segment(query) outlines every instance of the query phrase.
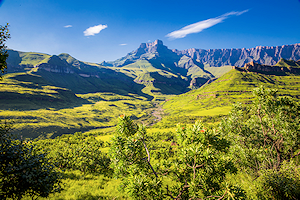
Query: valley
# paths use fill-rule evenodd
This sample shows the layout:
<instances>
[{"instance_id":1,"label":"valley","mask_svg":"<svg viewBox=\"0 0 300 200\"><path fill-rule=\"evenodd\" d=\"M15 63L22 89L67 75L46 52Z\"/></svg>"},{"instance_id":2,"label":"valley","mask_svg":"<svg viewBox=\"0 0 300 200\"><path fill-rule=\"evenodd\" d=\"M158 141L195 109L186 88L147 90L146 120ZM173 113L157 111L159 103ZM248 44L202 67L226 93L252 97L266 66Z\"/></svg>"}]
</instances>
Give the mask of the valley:
<instances>
[{"instance_id":1,"label":"valley","mask_svg":"<svg viewBox=\"0 0 300 200\"><path fill-rule=\"evenodd\" d=\"M225 119L232 117L233 105L239 102L244 109L254 102L253 90L262 86L265 90L277 89L277 97L286 96L299 104L300 96L300 44L277 47L259 47L251 49L233 50L202 50L190 49L182 51L168 49L159 39L152 43L142 43L139 48L124 57L112 62L94 63L82 62L65 53L57 55L9 50L8 71L0 82L0 119L14 122L11 133L34 144L38 152L46 152L48 158L54 162L63 175L64 191L50 195L50 199L129 199L125 192L117 190L123 178L112 178L113 171L123 166L111 168L112 162L108 156L113 156L112 148L122 148L114 145L116 140L122 138L124 148L129 145L125 152L129 152L139 148L137 152L131 153L130 156L142 154L141 141L148 144L153 157L152 163L155 169L160 170L162 174L169 174L164 171L170 166L172 170L179 166L171 164L179 155L179 143L185 140L182 145L192 145L188 148L194 148L192 141L201 135L193 132L199 120L203 122L200 132L207 135L200 140L206 140L207 148L201 156L210 151L211 145L216 145L216 149L225 148L224 152L228 151L216 132ZM234 179L239 176L244 180L241 191L246 191L248 195L252 195L251 174L239 171L232 175L229 169L227 176L222 175L222 180L240 183ZM175 186L176 181L169 176L160 180L166 184ZM126 137L120 133L118 137L114 136L124 127L129 130ZM146 125L147 131L139 126L134 126L134 123ZM213 161L218 149L215 154L208 155ZM135 129L141 132L132 133ZM183 140L179 134L185 135Z\"/></svg>"},{"instance_id":2,"label":"valley","mask_svg":"<svg viewBox=\"0 0 300 200\"><path fill-rule=\"evenodd\" d=\"M103 130L114 125L116 117L125 113L132 115L134 119L146 124L153 124L153 120L159 117L150 114L156 105L162 104L165 116L181 116L185 118L193 117L226 115L229 111L233 102L240 101L244 103L251 101L251 93L252 89L262 84L267 87L279 89L281 95L288 94L293 97L298 97L298 75L278 76L273 74L250 72L244 72L229 65L243 66L246 62L251 60L258 63L267 64L278 62L279 66L300 66L287 60L280 60L281 56L294 60L300 57L300 48L298 44L279 47L263 47L231 51L227 50L211 50L207 51L192 49L181 51L168 49L159 39L152 43L142 43L138 49L113 62L94 63L82 62L65 53L57 56L39 53L9 50L8 65L8 73L1 82L0 99L1 111L0 115L2 119L13 119L16 124L14 131L26 138L45 138L54 137L66 133L83 132L91 130ZM261 59L261 54L270 55ZM169 117L163 117L162 123ZM238 56L240 61L234 61ZM221 62L222 58L228 61ZM231 58L224 56L230 54Z\"/></svg>"}]
</instances>

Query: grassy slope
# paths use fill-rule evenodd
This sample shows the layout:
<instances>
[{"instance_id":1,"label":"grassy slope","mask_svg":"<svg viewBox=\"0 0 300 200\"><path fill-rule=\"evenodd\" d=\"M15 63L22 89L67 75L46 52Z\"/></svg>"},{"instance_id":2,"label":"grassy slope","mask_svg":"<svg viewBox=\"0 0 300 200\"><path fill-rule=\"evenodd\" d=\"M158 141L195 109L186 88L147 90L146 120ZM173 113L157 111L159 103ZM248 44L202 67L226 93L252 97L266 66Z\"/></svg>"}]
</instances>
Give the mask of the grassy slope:
<instances>
[{"instance_id":1,"label":"grassy slope","mask_svg":"<svg viewBox=\"0 0 300 200\"><path fill-rule=\"evenodd\" d=\"M52 137L66 133L73 133L79 131L85 131L93 129L98 129L99 132L104 132L101 128L105 128L115 126L118 116L125 113L132 116L136 119L142 120L146 122L151 118L149 113L152 106L151 102L147 101L139 97L131 97L118 95L111 93L96 93L87 96L81 95L82 98L90 101L90 104L84 104L80 106L60 109L41 109L24 111L8 110L1 110L0 113L1 118L12 118L15 122L15 127L14 132L30 138L37 138L35 137L46 138ZM89 99L96 99L99 98L96 102Z\"/></svg>"},{"instance_id":2,"label":"grassy slope","mask_svg":"<svg viewBox=\"0 0 300 200\"><path fill-rule=\"evenodd\" d=\"M163 107L170 116L181 116L187 119L192 116L196 117L200 116L219 115L226 115L230 110L232 104L236 102L249 103L252 98L252 90L256 87L263 85L269 88L278 89L280 95L288 95L296 98L300 98L300 75L290 75L282 76L268 75L252 72L246 72L239 70L233 69L219 78L211 84L205 85L200 88L172 98L163 103ZM164 121L168 121L168 116L161 123L163 125Z\"/></svg>"},{"instance_id":3,"label":"grassy slope","mask_svg":"<svg viewBox=\"0 0 300 200\"><path fill-rule=\"evenodd\" d=\"M8 50L9 56L6 62L12 66L23 65L29 65L34 66L42 62L44 62L44 60L49 59L51 56L47 54L34 52L23 52L11 50Z\"/></svg>"},{"instance_id":4,"label":"grassy slope","mask_svg":"<svg viewBox=\"0 0 300 200\"><path fill-rule=\"evenodd\" d=\"M186 79L168 71L156 68L148 61L143 59L137 61L134 63L126 65L122 67L112 67L110 68L127 76L134 78L134 82L144 86L141 91L144 93L154 97L153 101L158 100L164 100L172 95L181 93L185 91L184 85L187 85Z\"/></svg>"},{"instance_id":5,"label":"grassy slope","mask_svg":"<svg viewBox=\"0 0 300 200\"><path fill-rule=\"evenodd\" d=\"M27 138L44 138L53 137L65 133L73 133L77 131L86 131L91 129L95 129L113 126L116 124L116 120L119 115L125 113L135 116L136 119L144 120L145 122L152 123L150 113L153 105L144 97L134 94L126 93L126 95L118 95L114 93L103 93L75 94L70 90L50 85L47 81L37 74L28 72L20 72L5 75L0 87L0 119L12 119L16 122L13 132L20 134Z\"/></svg>"},{"instance_id":6,"label":"grassy slope","mask_svg":"<svg viewBox=\"0 0 300 200\"><path fill-rule=\"evenodd\" d=\"M14 73L5 75L3 81L0 82L0 103L2 110L27 110L43 108L49 108L53 107L57 108L78 105L84 102L83 100L76 97L74 93L67 89L54 86L51 85L40 76L34 74L23 72L18 73Z\"/></svg>"}]
</instances>

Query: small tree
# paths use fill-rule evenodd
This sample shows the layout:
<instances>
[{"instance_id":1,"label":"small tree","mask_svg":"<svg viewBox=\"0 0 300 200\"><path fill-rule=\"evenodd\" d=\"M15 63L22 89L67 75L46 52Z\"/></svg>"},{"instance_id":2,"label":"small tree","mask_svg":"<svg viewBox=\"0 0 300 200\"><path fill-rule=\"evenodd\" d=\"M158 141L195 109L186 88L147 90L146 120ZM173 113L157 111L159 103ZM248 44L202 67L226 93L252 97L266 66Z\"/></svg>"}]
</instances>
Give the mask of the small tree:
<instances>
[{"instance_id":1,"label":"small tree","mask_svg":"<svg viewBox=\"0 0 300 200\"><path fill-rule=\"evenodd\" d=\"M166 153L159 152L165 155L159 160L152 160L158 147L148 148L150 142L144 126L135 124L128 116L122 115L119 119L116 135L112 138L110 153L115 174L122 179L122 188L132 199L221 199L231 197L237 199L244 199L244 192L238 188L225 183L225 177L226 173L233 173L235 169L226 155L229 143L218 135L215 130L205 130L202 123L198 122L191 127L186 127L178 126L176 141L172 144L174 148L165 148ZM164 156L169 154L169 158Z\"/></svg>"},{"instance_id":2,"label":"small tree","mask_svg":"<svg viewBox=\"0 0 300 200\"><path fill-rule=\"evenodd\" d=\"M6 58L7 60L8 54L5 48L7 48L5 44L6 40L10 38L10 36L8 28L8 24L4 25L6 26L1 26L0 24L0 71L1 69L0 78L1 80L1 73L2 73L6 72L4 71L7 67Z\"/></svg>"},{"instance_id":3,"label":"small tree","mask_svg":"<svg viewBox=\"0 0 300 200\"><path fill-rule=\"evenodd\" d=\"M10 134L11 124L5 122L0 125L0 198L3 199L9 198L20 199L25 195L47 197L51 193L60 191L60 174L55 169L53 164L47 159L45 154L36 153L34 146L23 141L17 140Z\"/></svg>"}]
</instances>

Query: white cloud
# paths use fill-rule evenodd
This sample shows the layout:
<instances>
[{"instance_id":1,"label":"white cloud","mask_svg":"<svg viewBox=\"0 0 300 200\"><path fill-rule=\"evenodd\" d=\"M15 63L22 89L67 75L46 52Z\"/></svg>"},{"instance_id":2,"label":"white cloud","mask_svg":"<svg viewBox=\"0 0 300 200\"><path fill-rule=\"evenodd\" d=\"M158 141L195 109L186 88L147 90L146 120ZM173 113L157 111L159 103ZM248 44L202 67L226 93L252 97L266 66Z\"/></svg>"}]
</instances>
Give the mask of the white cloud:
<instances>
[{"instance_id":1,"label":"white cloud","mask_svg":"<svg viewBox=\"0 0 300 200\"><path fill-rule=\"evenodd\" d=\"M174 31L166 35L166 37L173 38L173 39L182 38L186 37L188 34L194 33L198 33L204 30L222 22L229 17L235 15L233 16L238 16L244 13L249 11L250 10L246 10L238 12L235 11L223 14L223 15L198 22L184 27L179 30L175 31Z\"/></svg>"},{"instance_id":2,"label":"white cloud","mask_svg":"<svg viewBox=\"0 0 300 200\"><path fill-rule=\"evenodd\" d=\"M69 28L73 26L71 25L68 25L64 26L64 28Z\"/></svg>"},{"instance_id":3,"label":"white cloud","mask_svg":"<svg viewBox=\"0 0 300 200\"><path fill-rule=\"evenodd\" d=\"M120 46L124 46L128 44L122 43L124 44L120 44Z\"/></svg>"},{"instance_id":4,"label":"white cloud","mask_svg":"<svg viewBox=\"0 0 300 200\"><path fill-rule=\"evenodd\" d=\"M83 32L85 36L92 36L99 33L100 31L108 27L109 26L105 25L100 24L92 27L87 28L84 32Z\"/></svg>"}]
</instances>

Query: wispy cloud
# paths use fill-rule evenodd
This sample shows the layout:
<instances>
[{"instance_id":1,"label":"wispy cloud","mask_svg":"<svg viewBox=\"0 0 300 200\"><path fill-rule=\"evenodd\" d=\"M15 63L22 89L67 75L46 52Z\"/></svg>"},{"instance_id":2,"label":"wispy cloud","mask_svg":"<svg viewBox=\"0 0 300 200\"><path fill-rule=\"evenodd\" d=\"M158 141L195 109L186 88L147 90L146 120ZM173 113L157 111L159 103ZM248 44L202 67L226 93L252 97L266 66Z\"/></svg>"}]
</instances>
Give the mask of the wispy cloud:
<instances>
[{"instance_id":1,"label":"wispy cloud","mask_svg":"<svg viewBox=\"0 0 300 200\"><path fill-rule=\"evenodd\" d=\"M69 28L73 26L71 25L68 25L64 26L64 28Z\"/></svg>"},{"instance_id":2,"label":"wispy cloud","mask_svg":"<svg viewBox=\"0 0 300 200\"><path fill-rule=\"evenodd\" d=\"M100 24L92 27L87 28L84 32L83 32L85 36L92 36L99 33L100 31L108 27L109 26L105 25Z\"/></svg>"},{"instance_id":3,"label":"wispy cloud","mask_svg":"<svg viewBox=\"0 0 300 200\"><path fill-rule=\"evenodd\" d=\"M128 44L124 43L122 44L119 45L121 46L126 46Z\"/></svg>"},{"instance_id":4,"label":"wispy cloud","mask_svg":"<svg viewBox=\"0 0 300 200\"><path fill-rule=\"evenodd\" d=\"M192 33L198 33L204 30L222 22L226 19L231 16L238 16L249 11L250 10L246 10L238 12L235 11L223 14L223 15L213 18L197 22L198 23L191 24L180 29L181 30L174 31L166 35L166 37L173 38L171 39L183 38Z\"/></svg>"}]
</instances>

